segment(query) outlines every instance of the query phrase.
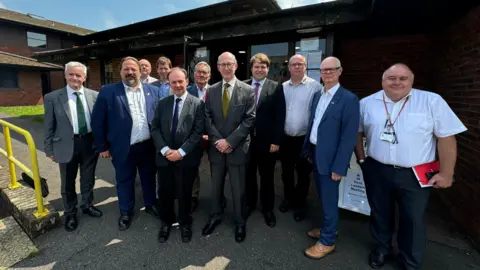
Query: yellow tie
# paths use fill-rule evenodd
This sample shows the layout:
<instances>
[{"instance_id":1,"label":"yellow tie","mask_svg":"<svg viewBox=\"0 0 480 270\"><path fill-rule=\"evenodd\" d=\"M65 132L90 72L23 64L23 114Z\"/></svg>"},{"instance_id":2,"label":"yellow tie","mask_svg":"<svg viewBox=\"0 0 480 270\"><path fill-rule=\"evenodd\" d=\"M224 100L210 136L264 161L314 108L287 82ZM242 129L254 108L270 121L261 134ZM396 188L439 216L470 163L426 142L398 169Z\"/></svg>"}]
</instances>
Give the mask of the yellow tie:
<instances>
[{"instance_id":1,"label":"yellow tie","mask_svg":"<svg viewBox=\"0 0 480 270\"><path fill-rule=\"evenodd\" d=\"M224 118L228 117L227 116L230 99L229 92L228 93L229 86L228 82L226 85L225 83L222 99L222 110Z\"/></svg>"}]
</instances>

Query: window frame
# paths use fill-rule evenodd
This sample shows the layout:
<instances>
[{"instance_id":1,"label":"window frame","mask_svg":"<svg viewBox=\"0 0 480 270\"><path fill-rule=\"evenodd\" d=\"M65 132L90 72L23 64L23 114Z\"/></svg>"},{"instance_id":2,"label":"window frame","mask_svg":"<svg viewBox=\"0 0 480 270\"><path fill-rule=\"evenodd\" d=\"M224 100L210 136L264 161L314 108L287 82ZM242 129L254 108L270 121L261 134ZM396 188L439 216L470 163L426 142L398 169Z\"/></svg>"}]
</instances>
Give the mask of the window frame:
<instances>
[{"instance_id":1,"label":"window frame","mask_svg":"<svg viewBox=\"0 0 480 270\"><path fill-rule=\"evenodd\" d=\"M26 36L27 46L30 48L44 49L48 48L48 38L47 34L46 34L39 32L32 31L26 30ZM29 37L29 33L40 35L44 35L45 37L45 45L40 47L36 46L31 46L29 43L30 38L32 40L39 41L43 41L43 40L31 37Z\"/></svg>"},{"instance_id":2,"label":"window frame","mask_svg":"<svg viewBox=\"0 0 480 270\"><path fill-rule=\"evenodd\" d=\"M0 66L0 73L2 74L6 74L5 70L10 71L13 73L14 73L14 78L15 86L13 87L4 87L1 80L0 81L0 90L11 89L18 89L19 87L19 72L17 68L6 66Z\"/></svg>"}]
</instances>

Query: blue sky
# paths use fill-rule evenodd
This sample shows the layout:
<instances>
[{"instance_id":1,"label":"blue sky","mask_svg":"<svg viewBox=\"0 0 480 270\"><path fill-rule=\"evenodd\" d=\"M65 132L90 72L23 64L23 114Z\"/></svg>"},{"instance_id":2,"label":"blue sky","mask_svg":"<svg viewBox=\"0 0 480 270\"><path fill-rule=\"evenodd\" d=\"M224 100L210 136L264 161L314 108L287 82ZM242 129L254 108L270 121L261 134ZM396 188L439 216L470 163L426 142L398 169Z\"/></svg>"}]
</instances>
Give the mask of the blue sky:
<instances>
[{"instance_id":1,"label":"blue sky","mask_svg":"<svg viewBox=\"0 0 480 270\"><path fill-rule=\"evenodd\" d=\"M204 6L215 3L222 2L222 0L132 0L128 1L122 0L82 0L78 1L66 0L0 0L0 8L5 8L24 13L30 13L41 16L47 19L58 21L98 31L104 30L175 13ZM286 8L295 7L322 2L326 0L276 0L282 8Z\"/></svg>"}]
</instances>

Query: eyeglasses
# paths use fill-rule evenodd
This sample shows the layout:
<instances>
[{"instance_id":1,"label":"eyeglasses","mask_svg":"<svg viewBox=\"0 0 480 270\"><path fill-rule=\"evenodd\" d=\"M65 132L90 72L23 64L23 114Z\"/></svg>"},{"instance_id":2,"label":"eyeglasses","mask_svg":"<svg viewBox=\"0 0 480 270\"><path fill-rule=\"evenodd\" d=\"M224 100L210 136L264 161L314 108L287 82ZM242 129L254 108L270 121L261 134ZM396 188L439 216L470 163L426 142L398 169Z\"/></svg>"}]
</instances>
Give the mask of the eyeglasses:
<instances>
[{"instance_id":1,"label":"eyeglasses","mask_svg":"<svg viewBox=\"0 0 480 270\"><path fill-rule=\"evenodd\" d=\"M224 68L226 67L231 68L236 64L234 63L224 63L220 64L216 64L220 67Z\"/></svg>"},{"instance_id":2,"label":"eyeglasses","mask_svg":"<svg viewBox=\"0 0 480 270\"><path fill-rule=\"evenodd\" d=\"M337 67L335 68L328 68L320 69L321 73L333 73L340 69L342 67Z\"/></svg>"},{"instance_id":3,"label":"eyeglasses","mask_svg":"<svg viewBox=\"0 0 480 270\"><path fill-rule=\"evenodd\" d=\"M300 67L305 66L305 63L291 63L290 66L293 67Z\"/></svg>"}]
</instances>

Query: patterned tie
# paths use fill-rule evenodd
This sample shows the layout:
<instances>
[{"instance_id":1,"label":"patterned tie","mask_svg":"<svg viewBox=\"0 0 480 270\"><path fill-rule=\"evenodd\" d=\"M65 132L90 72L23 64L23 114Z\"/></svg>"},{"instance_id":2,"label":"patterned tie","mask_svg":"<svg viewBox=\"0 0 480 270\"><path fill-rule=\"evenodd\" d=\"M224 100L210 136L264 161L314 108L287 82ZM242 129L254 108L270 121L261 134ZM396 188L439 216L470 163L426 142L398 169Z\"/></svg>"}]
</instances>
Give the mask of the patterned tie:
<instances>
[{"instance_id":1,"label":"patterned tie","mask_svg":"<svg viewBox=\"0 0 480 270\"><path fill-rule=\"evenodd\" d=\"M178 120L179 116L178 117L179 111L179 107L181 99L182 98L176 98L175 108L174 109L174 113L172 121L172 127L171 131L172 139L174 140L176 133L178 124Z\"/></svg>"},{"instance_id":2,"label":"patterned tie","mask_svg":"<svg viewBox=\"0 0 480 270\"><path fill-rule=\"evenodd\" d=\"M202 101L206 102L205 101L208 90L208 88L205 88L205 92L203 96Z\"/></svg>"},{"instance_id":3,"label":"patterned tie","mask_svg":"<svg viewBox=\"0 0 480 270\"><path fill-rule=\"evenodd\" d=\"M78 128L78 134L83 135L88 133L88 130L86 122L85 112L82 100L81 99L81 93L77 91L73 93L77 96L76 103L77 116Z\"/></svg>"},{"instance_id":4,"label":"patterned tie","mask_svg":"<svg viewBox=\"0 0 480 270\"><path fill-rule=\"evenodd\" d=\"M256 82L255 84L254 82L255 87L254 92L255 90L255 101L257 105L258 101L258 95L260 83Z\"/></svg>"},{"instance_id":5,"label":"patterned tie","mask_svg":"<svg viewBox=\"0 0 480 270\"><path fill-rule=\"evenodd\" d=\"M224 118L228 117L227 116L230 99L230 98L228 90L230 85L227 82L224 87L224 89L222 99L222 110Z\"/></svg>"}]
</instances>

